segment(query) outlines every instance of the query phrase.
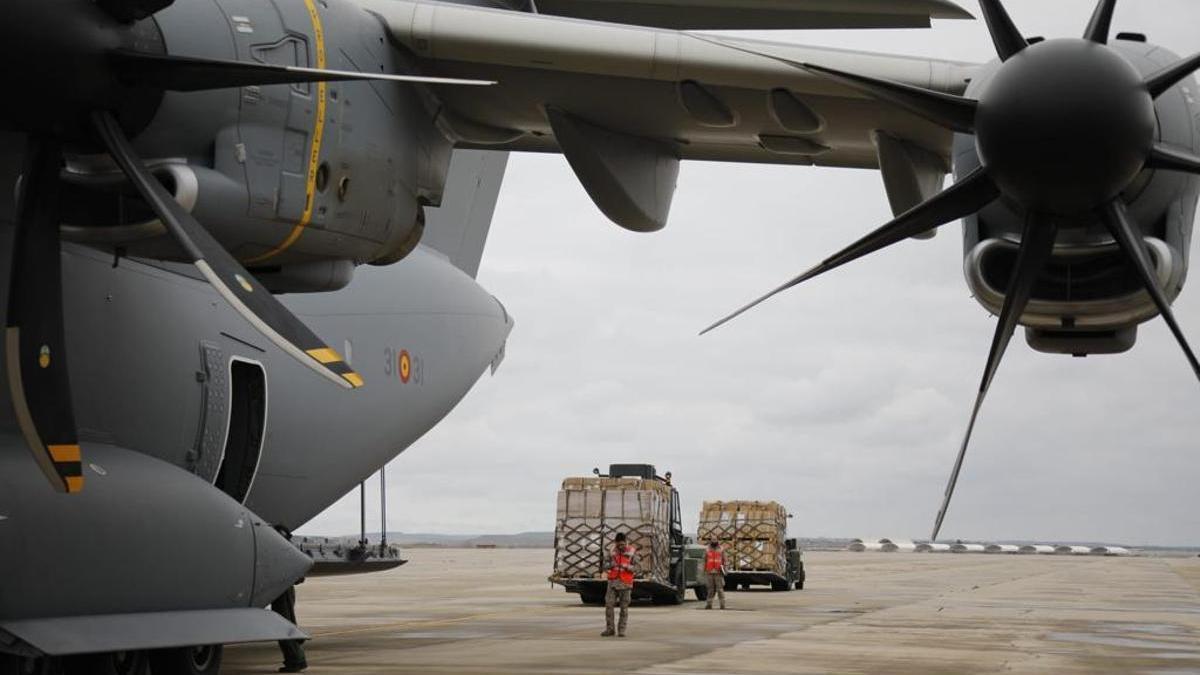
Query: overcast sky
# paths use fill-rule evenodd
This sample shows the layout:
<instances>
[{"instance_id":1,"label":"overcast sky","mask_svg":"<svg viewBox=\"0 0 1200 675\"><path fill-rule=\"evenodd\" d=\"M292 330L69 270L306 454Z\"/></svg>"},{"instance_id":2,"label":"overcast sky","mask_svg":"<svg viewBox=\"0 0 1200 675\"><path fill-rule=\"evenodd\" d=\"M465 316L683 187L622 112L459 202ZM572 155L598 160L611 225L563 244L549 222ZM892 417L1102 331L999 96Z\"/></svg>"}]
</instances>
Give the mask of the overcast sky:
<instances>
[{"instance_id":1,"label":"overcast sky","mask_svg":"<svg viewBox=\"0 0 1200 675\"><path fill-rule=\"evenodd\" d=\"M792 535L927 537L973 401L996 320L969 296L963 277L960 225L947 226L934 241L903 243L794 290L713 334L697 338L697 330L891 218L877 172L690 162L683 164L668 228L652 236L629 233L608 222L591 203L561 156L513 155L478 280L517 318L503 366L494 377L486 375L452 415L388 466L389 530L460 533L553 530L556 491L562 478L615 462L646 461L674 474L689 529L705 499L775 499L793 511ZM943 534L943 538L1097 540L1135 544L1200 544L1200 388L1161 319L1142 326L1137 346L1125 355L1076 359L1034 353L1017 333L985 405ZM987 61L993 53L983 22L942 21L929 31L794 32L764 35L786 41L973 61ZM1118 7L1114 30L1147 33L1151 41L1186 55L1200 50L1200 7L1189 0L1127 0ZM1027 35L1080 36L1094 6L1092 0L1007 0L1014 19ZM358 531L357 494L340 501L302 529L307 533L340 534ZM1176 314L1194 343L1200 343L1200 293L1193 282L1176 304ZM374 484L369 528L379 529Z\"/></svg>"}]
</instances>

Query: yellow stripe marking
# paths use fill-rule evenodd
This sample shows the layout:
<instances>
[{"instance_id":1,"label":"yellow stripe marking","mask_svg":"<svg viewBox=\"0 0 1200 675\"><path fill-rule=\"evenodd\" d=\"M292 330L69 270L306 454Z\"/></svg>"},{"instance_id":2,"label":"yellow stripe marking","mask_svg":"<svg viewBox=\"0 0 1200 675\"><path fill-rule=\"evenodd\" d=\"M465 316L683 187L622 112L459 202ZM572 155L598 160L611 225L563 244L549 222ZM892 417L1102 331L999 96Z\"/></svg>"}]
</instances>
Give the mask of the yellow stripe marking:
<instances>
[{"instance_id":1,"label":"yellow stripe marking","mask_svg":"<svg viewBox=\"0 0 1200 675\"><path fill-rule=\"evenodd\" d=\"M354 372L353 372L342 375L342 377L349 382L356 388L362 387L364 385L364 381L362 377Z\"/></svg>"},{"instance_id":2,"label":"yellow stripe marking","mask_svg":"<svg viewBox=\"0 0 1200 675\"><path fill-rule=\"evenodd\" d=\"M326 347L307 350L307 354L321 364L328 364L343 361L341 355L332 348Z\"/></svg>"},{"instance_id":3,"label":"yellow stripe marking","mask_svg":"<svg viewBox=\"0 0 1200 675\"><path fill-rule=\"evenodd\" d=\"M84 478L80 476L65 477L67 492L72 494L81 492L83 490L84 482Z\"/></svg>"},{"instance_id":4,"label":"yellow stripe marking","mask_svg":"<svg viewBox=\"0 0 1200 675\"><path fill-rule=\"evenodd\" d=\"M48 450L54 463L77 462L81 462L81 451L79 445L49 445Z\"/></svg>"},{"instance_id":5,"label":"yellow stripe marking","mask_svg":"<svg viewBox=\"0 0 1200 675\"><path fill-rule=\"evenodd\" d=\"M316 115L306 180L306 206L301 218L284 241L276 247L262 254L242 261L247 264L254 264L271 258L287 250L297 241L311 221L315 200L315 188L326 119L326 107L327 83L318 81L317 88ZM316 53L316 69L326 69L326 53L323 26L314 0L304 0L312 23Z\"/></svg>"}]
</instances>

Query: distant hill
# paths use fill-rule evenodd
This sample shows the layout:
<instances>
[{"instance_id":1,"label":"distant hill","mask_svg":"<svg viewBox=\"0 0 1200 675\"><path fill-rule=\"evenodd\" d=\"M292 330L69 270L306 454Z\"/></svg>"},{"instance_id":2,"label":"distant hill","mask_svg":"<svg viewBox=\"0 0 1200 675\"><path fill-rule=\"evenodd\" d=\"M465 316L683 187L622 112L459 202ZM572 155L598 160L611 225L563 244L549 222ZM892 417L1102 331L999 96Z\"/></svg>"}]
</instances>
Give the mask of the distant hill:
<instances>
[{"instance_id":1,"label":"distant hill","mask_svg":"<svg viewBox=\"0 0 1200 675\"><path fill-rule=\"evenodd\" d=\"M482 546L502 548L553 548L554 532L525 532L513 534L478 534L454 535L426 533L387 532L387 543L408 547L473 548ZM345 541L352 543L358 541L359 535L344 535L336 537L328 537L329 540ZM368 542L379 543L379 532L367 534Z\"/></svg>"}]
</instances>

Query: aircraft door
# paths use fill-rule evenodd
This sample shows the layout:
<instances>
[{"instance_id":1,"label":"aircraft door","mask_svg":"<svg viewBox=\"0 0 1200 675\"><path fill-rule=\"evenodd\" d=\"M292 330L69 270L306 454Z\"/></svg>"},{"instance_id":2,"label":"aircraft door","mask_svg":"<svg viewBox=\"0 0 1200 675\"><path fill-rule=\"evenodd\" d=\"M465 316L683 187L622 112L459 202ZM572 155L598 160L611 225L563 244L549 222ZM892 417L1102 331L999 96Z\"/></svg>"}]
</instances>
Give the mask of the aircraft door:
<instances>
[{"instance_id":1,"label":"aircraft door","mask_svg":"<svg viewBox=\"0 0 1200 675\"><path fill-rule=\"evenodd\" d=\"M312 84L243 87L237 146L238 159L244 170L249 195L248 216L294 226L313 217L307 201L310 165L310 140L324 130L314 128L324 123L325 101L318 96L325 88ZM304 2L287 3L286 13L276 3L259 0L217 0L233 28L238 59L287 66L320 67L309 35L312 30ZM238 257L243 258L264 253L262 249L231 251Z\"/></svg>"},{"instance_id":2,"label":"aircraft door","mask_svg":"<svg viewBox=\"0 0 1200 675\"><path fill-rule=\"evenodd\" d=\"M267 416L267 384L265 370L260 363L234 357L229 363L229 381L228 422L221 462L214 485L240 503L244 502L250 491L259 466L265 435Z\"/></svg>"}]
</instances>

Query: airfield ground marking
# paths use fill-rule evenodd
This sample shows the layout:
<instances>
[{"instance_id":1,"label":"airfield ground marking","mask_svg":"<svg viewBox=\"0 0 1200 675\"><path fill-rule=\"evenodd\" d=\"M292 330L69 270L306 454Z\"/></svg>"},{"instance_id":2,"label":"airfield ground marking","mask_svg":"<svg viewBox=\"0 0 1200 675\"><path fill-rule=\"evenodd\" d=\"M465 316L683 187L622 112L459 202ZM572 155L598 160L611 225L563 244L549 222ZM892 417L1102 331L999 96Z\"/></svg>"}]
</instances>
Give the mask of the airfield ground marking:
<instances>
[{"instance_id":1,"label":"airfield ground marking","mask_svg":"<svg viewBox=\"0 0 1200 675\"><path fill-rule=\"evenodd\" d=\"M313 637L331 637L395 629L407 627L427 627L459 624L477 620L511 615L515 612L520 611L522 617L534 614L540 614L563 609L562 607L546 607L541 609L517 608L508 611L484 613L446 619L438 619L406 621L327 632L312 632Z\"/></svg>"}]
</instances>

